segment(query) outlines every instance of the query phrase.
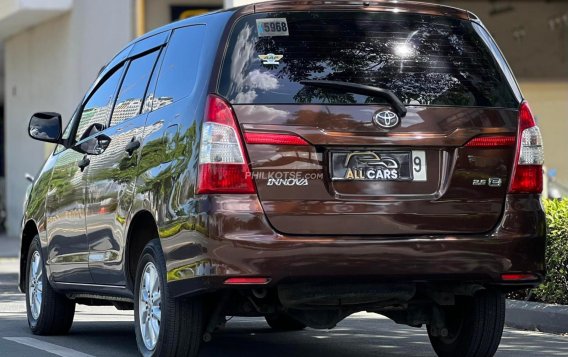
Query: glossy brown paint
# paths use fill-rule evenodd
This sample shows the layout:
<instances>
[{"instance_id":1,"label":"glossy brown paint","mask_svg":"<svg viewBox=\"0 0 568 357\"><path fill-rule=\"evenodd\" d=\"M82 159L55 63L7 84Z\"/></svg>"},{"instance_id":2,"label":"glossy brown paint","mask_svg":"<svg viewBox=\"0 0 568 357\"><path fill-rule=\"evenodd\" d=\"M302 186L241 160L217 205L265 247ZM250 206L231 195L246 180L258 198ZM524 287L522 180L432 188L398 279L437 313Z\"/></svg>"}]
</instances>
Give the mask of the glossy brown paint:
<instances>
[{"instance_id":1,"label":"glossy brown paint","mask_svg":"<svg viewBox=\"0 0 568 357\"><path fill-rule=\"evenodd\" d=\"M467 12L434 5L372 1L369 7L345 2L324 5L310 1L281 1L254 5L166 26L158 32L189 24L207 23L207 33L198 80L200 87L190 96L149 113L146 120L135 181L91 188L89 215L93 224L100 220L113 235L112 239L86 238L89 228L53 223L67 219L85 219L78 193L69 192L67 175L57 176L57 170L71 170L79 158L69 148L62 154L70 156L67 169L59 155L50 157L40 174L28 201L23 223L37 227L45 254L57 256L69 249L79 258L69 265L57 267L48 263L47 270L57 290L69 293L87 291L103 295L132 297L128 263L129 231L140 216L155 222L166 260L168 281L177 297L222 289L224 278L235 276L267 276L273 286L289 279L354 279L364 277L372 280L499 284L501 272L532 272L544 275L544 243L546 227L539 195L506 195L513 153L510 148L486 150L462 147L468 140L479 134L516 134L516 111L472 108L410 108L400 127L384 133L372 125L369 117L382 106L234 106L242 131L294 132L311 143L309 147L246 146L254 171L266 168L283 170L288 163L307 172L328 174L325 154L332 148L344 147L421 148L428 153L430 181L419 186L390 183L383 186L326 182L322 180L304 188L269 190L264 181L256 179L258 195L195 195L199 140L206 95L216 91L219 65L224 54L226 41L235 19L255 11L323 9L328 10L403 11L471 18ZM119 260L108 265L99 263L97 275L101 279L106 271L117 275L94 286L86 260L81 260L82 254L98 247L119 251ZM131 204L126 200L108 215L96 216L96 193L114 195L116 186L129 194L134 191ZM482 176L495 174L495 166L505 181L499 189L473 189L468 174L473 171ZM74 285L60 285L56 281L78 283ZM126 218L124 222L112 222L118 217ZM367 224L371 219L381 230Z\"/></svg>"},{"instance_id":2,"label":"glossy brown paint","mask_svg":"<svg viewBox=\"0 0 568 357\"><path fill-rule=\"evenodd\" d=\"M269 221L276 230L286 234L333 235L405 235L467 233L482 233L490 231L501 217L515 150L514 146L495 148L471 148L463 146L472 138L481 135L515 135L517 126L517 114L515 110L495 109L432 107L410 107L400 126L393 129L381 129L372 122L373 113L389 108L370 105L345 106L333 105L279 105L235 105L234 109L240 124L245 132L288 132L297 134L313 145L307 146L264 145L248 144L247 148L260 200ZM389 150L405 151L424 150L426 154L427 178L426 182L334 181L330 179L330 151L344 151ZM295 172L308 179L307 185L277 186L271 183L271 174ZM493 177L503 180L500 187L474 186L472 180Z\"/></svg>"},{"instance_id":3,"label":"glossy brown paint","mask_svg":"<svg viewBox=\"0 0 568 357\"><path fill-rule=\"evenodd\" d=\"M544 275L545 219L538 195L507 195L505 213L494 230L485 234L383 237L378 236L355 239L344 236L287 236L274 231L267 220L261 205L256 196L229 195L205 197L199 206L201 212L199 220L207 229L180 233L161 241L167 258L170 282L176 295L222 288L224 279L230 276L261 276L270 278L272 287L283 281L294 280L318 281L331 279L348 280L363 278L379 281L413 282L455 284L466 283L501 284L500 274L509 271L528 271Z\"/></svg>"},{"instance_id":4,"label":"glossy brown paint","mask_svg":"<svg viewBox=\"0 0 568 357\"><path fill-rule=\"evenodd\" d=\"M112 137L112 141L103 154L90 156L91 163L85 170L87 186L85 199L86 223L87 238L89 246L89 268L94 282L98 284L117 285L126 285L123 264L126 242L126 224L133 202L135 187L135 181L138 171L139 151L135 152L131 155L125 151L126 144L134 140L143 140L144 126L147 114L142 114L105 130L101 133Z\"/></svg>"},{"instance_id":5,"label":"glossy brown paint","mask_svg":"<svg viewBox=\"0 0 568 357\"><path fill-rule=\"evenodd\" d=\"M325 149L347 145L355 146L414 147L419 132L421 148L430 149L437 183L422 190L416 188L392 187L390 197L373 197L370 204L359 202L333 202L341 197L341 189L319 182L316 187L272 190L266 200L266 183L256 178L258 195L212 195L198 198L194 230L180 232L161 241L168 263L168 278L176 296L227 288L222 282L230 276L262 276L271 278L271 287L283 281L305 279L309 281L369 278L373 280L426 282L450 284L475 283L504 285L499 274L509 271L530 271L544 277L545 219L539 195L506 195L514 151L509 148L486 150L462 147L466 142L477 135L516 135L517 111L474 108L411 108L401 127L390 134L380 133L370 122L370 114L382 107L364 107L260 105L255 106L233 106L243 132L263 131L299 134L314 146L302 147L246 145L253 171L268 167L282 168L291 163L309 173L323 172ZM418 199L431 203L443 196L440 205L419 211L443 218L439 221L415 220L402 209L399 214L383 215L381 223L389 223L390 235L377 235L376 231L364 232L366 220L345 224L345 216L354 209L367 214L371 205L377 217L382 205L420 210L420 206L410 201ZM331 10L408 11L441 16L451 16L478 21L474 14L437 5L397 2L372 2L370 7L340 2L317 7L319 11ZM320 2L282 1L245 6L234 13L221 40L225 44L233 23L241 17L255 12L314 9ZM467 176L467 169L487 175L485 164L496 165L498 174L506 179L499 190L473 189ZM335 215L320 225L302 222L307 212L313 216L315 212ZM215 67L219 67L226 49L222 44L217 53ZM214 71L209 90L215 92L220 73ZM444 177L443 165L457 171L452 178ZM465 192L467 204L456 208L452 201L458 197L461 201ZM516 287L531 286L537 282L520 282ZM412 196L408 203L400 198L405 194ZM355 236L346 227L360 231ZM344 186L343 190L363 190ZM290 201L290 195L301 198ZM299 234L283 234L300 230ZM320 230L314 234L306 229ZM437 210L444 205L445 211Z\"/></svg>"},{"instance_id":6,"label":"glossy brown paint","mask_svg":"<svg viewBox=\"0 0 568 357\"><path fill-rule=\"evenodd\" d=\"M86 180L77 163L86 155L71 148L59 153L52 169L45 175L51 175L45 200L45 210L46 232L46 245L48 249L44 257L46 264L50 266L52 280L66 282L79 281L92 282L88 264L89 259L89 248L86 234L85 219L85 202Z\"/></svg>"},{"instance_id":7,"label":"glossy brown paint","mask_svg":"<svg viewBox=\"0 0 568 357\"><path fill-rule=\"evenodd\" d=\"M456 8L441 5L422 2L411 2L391 0L369 1L363 1L357 2L342 0L330 2L328 1L285 0L279 1L262 2L252 5L245 6L239 9L238 14L241 15L257 12L288 11L311 11L315 10L322 11L351 11L355 10L360 11L393 11L405 13L416 13L430 15L445 16L449 16L462 19L477 19L473 14L467 11Z\"/></svg>"}]
</instances>

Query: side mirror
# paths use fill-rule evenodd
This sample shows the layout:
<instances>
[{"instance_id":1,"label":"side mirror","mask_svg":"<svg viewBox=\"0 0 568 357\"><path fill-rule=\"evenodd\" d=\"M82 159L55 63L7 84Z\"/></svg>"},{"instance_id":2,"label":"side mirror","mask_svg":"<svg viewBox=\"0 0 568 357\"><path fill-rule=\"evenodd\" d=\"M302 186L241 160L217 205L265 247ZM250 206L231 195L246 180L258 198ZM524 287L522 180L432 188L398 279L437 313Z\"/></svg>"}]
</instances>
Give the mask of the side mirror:
<instances>
[{"instance_id":1,"label":"side mirror","mask_svg":"<svg viewBox=\"0 0 568 357\"><path fill-rule=\"evenodd\" d=\"M81 141L96 134L101 131L105 130L105 126L102 124L98 123L94 123L89 126L81 136L79 140L80 141Z\"/></svg>"},{"instance_id":2,"label":"side mirror","mask_svg":"<svg viewBox=\"0 0 568 357\"><path fill-rule=\"evenodd\" d=\"M53 143L60 143L62 134L62 120L60 114L51 112L41 112L33 115L30 120L28 130L29 135L34 139L41 141Z\"/></svg>"}]
</instances>

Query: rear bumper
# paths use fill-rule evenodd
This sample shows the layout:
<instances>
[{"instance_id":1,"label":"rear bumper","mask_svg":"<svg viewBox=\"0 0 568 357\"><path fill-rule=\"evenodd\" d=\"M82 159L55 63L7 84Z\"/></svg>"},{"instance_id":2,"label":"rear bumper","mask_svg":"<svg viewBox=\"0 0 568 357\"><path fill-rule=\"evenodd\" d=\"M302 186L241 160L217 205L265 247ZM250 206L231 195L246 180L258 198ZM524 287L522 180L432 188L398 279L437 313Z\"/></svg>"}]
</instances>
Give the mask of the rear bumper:
<instances>
[{"instance_id":1,"label":"rear bumper","mask_svg":"<svg viewBox=\"0 0 568 357\"><path fill-rule=\"evenodd\" d=\"M546 230L544 213L538 195L513 195L507 198L505 212L498 226L488 234L471 236L399 237L319 237L284 236L275 232L269 225L255 196L208 196L202 203L203 212L195 218L195 230L182 231L174 236L161 239L167 263L169 285L175 297L225 288L225 278L239 276L268 277L272 286L289 280L306 281L359 281L437 283L473 283L507 285L518 288L536 285L544 276L544 255ZM507 272L530 272L538 275L540 280L503 283L500 275Z\"/></svg>"}]
</instances>

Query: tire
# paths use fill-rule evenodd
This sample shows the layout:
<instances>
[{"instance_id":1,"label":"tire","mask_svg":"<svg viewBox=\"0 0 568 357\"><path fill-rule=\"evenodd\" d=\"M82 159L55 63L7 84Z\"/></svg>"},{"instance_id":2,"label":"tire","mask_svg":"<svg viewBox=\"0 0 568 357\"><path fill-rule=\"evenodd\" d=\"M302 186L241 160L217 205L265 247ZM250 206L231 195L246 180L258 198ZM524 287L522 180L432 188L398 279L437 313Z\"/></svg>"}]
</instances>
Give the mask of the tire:
<instances>
[{"instance_id":1,"label":"tire","mask_svg":"<svg viewBox=\"0 0 568 357\"><path fill-rule=\"evenodd\" d=\"M32 241L28 253L26 267L26 304L28 324L33 334L40 335L62 335L68 333L72 325L75 311L75 302L58 293L51 286L45 272L45 265L42 256L40 241L37 235Z\"/></svg>"},{"instance_id":2,"label":"tire","mask_svg":"<svg viewBox=\"0 0 568 357\"><path fill-rule=\"evenodd\" d=\"M201 298L193 298L185 300L171 298L166 279L166 265L159 240L155 239L146 244L138 263L135 284L134 307L136 339L139 351L143 356L162 357L169 356L192 357L197 356L203 335L204 323ZM152 332L157 330L157 334Z\"/></svg>"},{"instance_id":3,"label":"tire","mask_svg":"<svg viewBox=\"0 0 568 357\"><path fill-rule=\"evenodd\" d=\"M265 316L266 321L271 328L278 331L299 331L305 329L306 325L295 319L289 315L282 313L278 314Z\"/></svg>"},{"instance_id":4,"label":"tire","mask_svg":"<svg viewBox=\"0 0 568 357\"><path fill-rule=\"evenodd\" d=\"M491 357L496 353L503 333L505 317L505 298L500 292L493 290L481 290L472 297L457 299L455 306L445 308L444 313L447 320L448 337L433 336L431 326L428 326L428 334L433 348L439 357L451 357L455 356L466 357Z\"/></svg>"}]
</instances>

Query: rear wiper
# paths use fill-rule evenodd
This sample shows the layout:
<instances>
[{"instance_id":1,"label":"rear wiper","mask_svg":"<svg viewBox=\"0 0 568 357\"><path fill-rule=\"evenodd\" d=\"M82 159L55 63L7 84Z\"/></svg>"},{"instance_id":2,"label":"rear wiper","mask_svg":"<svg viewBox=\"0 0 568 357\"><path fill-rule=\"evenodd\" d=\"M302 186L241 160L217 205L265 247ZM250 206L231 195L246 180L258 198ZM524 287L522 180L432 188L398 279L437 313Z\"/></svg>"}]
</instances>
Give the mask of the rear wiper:
<instances>
[{"instance_id":1,"label":"rear wiper","mask_svg":"<svg viewBox=\"0 0 568 357\"><path fill-rule=\"evenodd\" d=\"M302 80L300 84L313 87L324 88L339 89L358 94L385 98L392 106L401 118L405 116L407 112L405 105L400 100L392 91L386 89L354 83L346 82L322 80Z\"/></svg>"}]
</instances>

